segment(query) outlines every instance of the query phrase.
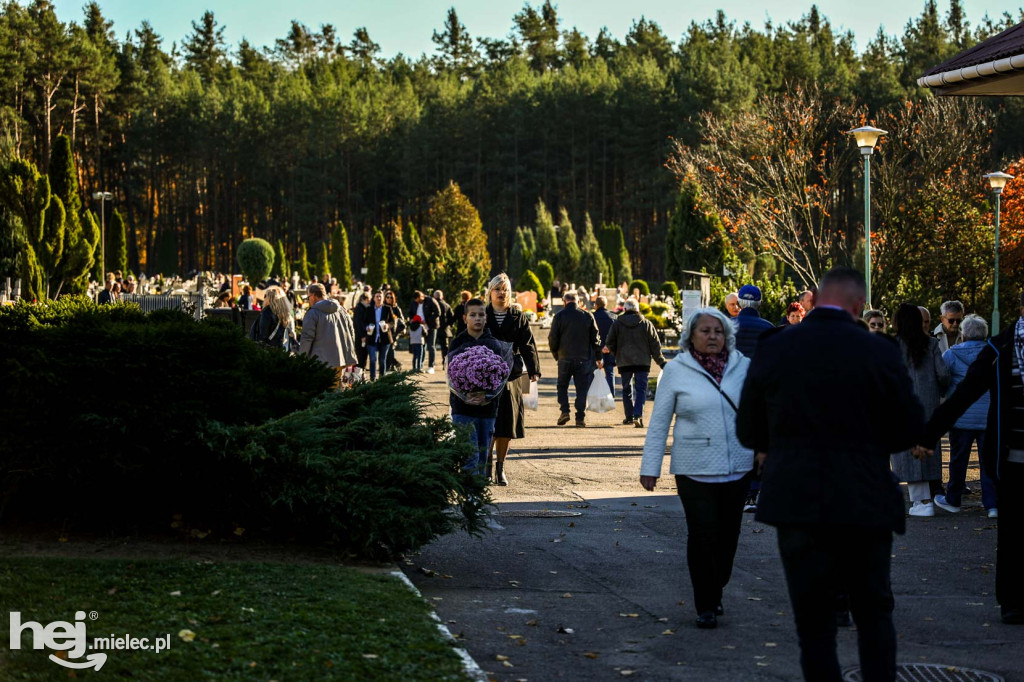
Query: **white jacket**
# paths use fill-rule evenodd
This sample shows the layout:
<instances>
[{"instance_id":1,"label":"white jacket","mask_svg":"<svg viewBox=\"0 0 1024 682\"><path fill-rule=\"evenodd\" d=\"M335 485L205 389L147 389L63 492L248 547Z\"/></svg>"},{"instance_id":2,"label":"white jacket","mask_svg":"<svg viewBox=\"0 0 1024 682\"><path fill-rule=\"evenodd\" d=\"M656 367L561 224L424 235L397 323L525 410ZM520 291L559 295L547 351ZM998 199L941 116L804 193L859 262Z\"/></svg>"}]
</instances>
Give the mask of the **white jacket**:
<instances>
[{"instance_id":1,"label":"white jacket","mask_svg":"<svg viewBox=\"0 0 1024 682\"><path fill-rule=\"evenodd\" d=\"M736 350L731 350L721 385L716 388L713 377L687 352L681 353L667 363L658 382L652 414L648 426L640 472L644 476L660 477L670 424L675 417L669 470L671 474L715 476L749 472L753 467L753 451L742 446L736 435L736 412L718 389L723 390L737 407L750 363L749 359Z\"/></svg>"}]
</instances>

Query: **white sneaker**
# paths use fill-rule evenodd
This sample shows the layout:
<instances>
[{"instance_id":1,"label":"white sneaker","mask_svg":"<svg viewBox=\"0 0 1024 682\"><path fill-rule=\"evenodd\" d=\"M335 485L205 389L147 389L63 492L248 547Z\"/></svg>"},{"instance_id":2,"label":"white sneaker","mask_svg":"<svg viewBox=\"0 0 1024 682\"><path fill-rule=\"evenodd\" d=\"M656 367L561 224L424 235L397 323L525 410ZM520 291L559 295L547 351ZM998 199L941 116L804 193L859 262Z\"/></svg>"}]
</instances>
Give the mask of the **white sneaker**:
<instances>
[{"instance_id":1,"label":"white sneaker","mask_svg":"<svg viewBox=\"0 0 1024 682\"><path fill-rule=\"evenodd\" d=\"M435 372L435 371L434 367L430 367L427 369L427 373L430 374L434 374Z\"/></svg>"},{"instance_id":2,"label":"white sneaker","mask_svg":"<svg viewBox=\"0 0 1024 682\"><path fill-rule=\"evenodd\" d=\"M997 519L998 517L998 512L997 508L990 508L987 513L987 517L991 519Z\"/></svg>"},{"instance_id":3,"label":"white sneaker","mask_svg":"<svg viewBox=\"0 0 1024 682\"><path fill-rule=\"evenodd\" d=\"M957 513L961 511L961 507L952 505L947 502L944 495L936 495L933 499L934 504L948 512L953 513Z\"/></svg>"},{"instance_id":4,"label":"white sneaker","mask_svg":"<svg viewBox=\"0 0 1024 682\"><path fill-rule=\"evenodd\" d=\"M932 517L936 514L932 503L914 502L909 511L909 516L926 517Z\"/></svg>"}]
</instances>

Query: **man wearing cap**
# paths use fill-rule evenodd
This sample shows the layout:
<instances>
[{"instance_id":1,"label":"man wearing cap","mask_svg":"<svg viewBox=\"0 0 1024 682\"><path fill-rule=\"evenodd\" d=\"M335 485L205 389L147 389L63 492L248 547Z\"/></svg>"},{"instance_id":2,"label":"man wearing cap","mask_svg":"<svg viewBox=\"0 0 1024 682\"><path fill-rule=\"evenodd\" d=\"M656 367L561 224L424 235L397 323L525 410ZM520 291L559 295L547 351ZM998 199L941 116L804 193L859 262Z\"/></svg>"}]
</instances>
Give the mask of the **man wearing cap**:
<instances>
[{"instance_id":1,"label":"man wearing cap","mask_svg":"<svg viewBox=\"0 0 1024 682\"><path fill-rule=\"evenodd\" d=\"M738 292L738 300L740 311L736 318L736 348L745 356L752 359L756 352L758 340L764 331L775 328L769 321L762 318L758 311L762 301L762 292L757 286L748 284L740 288Z\"/></svg>"}]
</instances>

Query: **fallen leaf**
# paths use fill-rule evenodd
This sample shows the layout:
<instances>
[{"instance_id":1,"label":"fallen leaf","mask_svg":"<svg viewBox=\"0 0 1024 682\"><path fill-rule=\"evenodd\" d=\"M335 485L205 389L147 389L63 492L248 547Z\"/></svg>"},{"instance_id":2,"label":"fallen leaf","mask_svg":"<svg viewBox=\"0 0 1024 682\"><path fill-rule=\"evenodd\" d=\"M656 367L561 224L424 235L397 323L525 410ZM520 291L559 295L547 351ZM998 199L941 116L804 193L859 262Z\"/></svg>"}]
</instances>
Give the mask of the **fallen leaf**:
<instances>
[{"instance_id":1,"label":"fallen leaf","mask_svg":"<svg viewBox=\"0 0 1024 682\"><path fill-rule=\"evenodd\" d=\"M525 625L530 626L537 626L538 622L535 618L531 620L526 622Z\"/></svg>"},{"instance_id":2,"label":"fallen leaf","mask_svg":"<svg viewBox=\"0 0 1024 682\"><path fill-rule=\"evenodd\" d=\"M379 658L379 656L375 654L363 654L362 657L366 659L375 659Z\"/></svg>"},{"instance_id":3,"label":"fallen leaf","mask_svg":"<svg viewBox=\"0 0 1024 682\"><path fill-rule=\"evenodd\" d=\"M222 591L218 589L211 593L211 596L216 596L220 594L221 592Z\"/></svg>"},{"instance_id":4,"label":"fallen leaf","mask_svg":"<svg viewBox=\"0 0 1024 682\"><path fill-rule=\"evenodd\" d=\"M667 618L660 618L659 617L658 622L668 622L669 619Z\"/></svg>"},{"instance_id":5,"label":"fallen leaf","mask_svg":"<svg viewBox=\"0 0 1024 682\"><path fill-rule=\"evenodd\" d=\"M572 598L573 595L570 593L564 593L562 596L562 598Z\"/></svg>"},{"instance_id":6,"label":"fallen leaf","mask_svg":"<svg viewBox=\"0 0 1024 682\"><path fill-rule=\"evenodd\" d=\"M566 628L562 626L559 626L557 630L558 634L574 634L574 629L572 628Z\"/></svg>"},{"instance_id":7,"label":"fallen leaf","mask_svg":"<svg viewBox=\"0 0 1024 682\"><path fill-rule=\"evenodd\" d=\"M764 662L757 662L756 665L762 667L769 667L770 665L770 663Z\"/></svg>"},{"instance_id":8,"label":"fallen leaf","mask_svg":"<svg viewBox=\"0 0 1024 682\"><path fill-rule=\"evenodd\" d=\"M522 639L522 636L520 635L507 635L509 638L514 639Z\"/></svg>"},{"instance_id":9,"label":"fallen leaf","mask_svg":"<svg viewBox=\"0 0 1024 682\"><path fill-rule=\"evenodd\" d=\"M195 633L191 630L187 629L181 629L178 634L179 638L186 642L190 642L194 641L195 637Z\"/></svg>"},{"instance_id":10,"label":"fallen leaf","mask_svg":"<svg viewBox=\"0 0 1024 682\"><path fill-rule=\"evenodd\" d=\"M509 657L500 654L495 657L497 661L508 661Z\"/></svg>"},{"instance_id":11,"label":"fallen leaf","mask_svg":"<svg viewBox=\"0 0 1024 682\"><path fill-rule=\"evenodd\" d=\"M508 668L514 667L513 664L506 660L507 661L503 661L502 664L505 667L510 667Z\"/></svg>"},{"instance_id":12,"label":"fallen leaf","mask_svg":"<svg viewBox=\"0 0 1024 682\"><path fill-rule=\"evenodd\" d=\"M169 596L181 596L182 594L183 593L179 590L177 590L169 593Z\"/></svg>"},{"instance_id":13,"label":"fallen leaf","mask_svg":"<svg viewBox=\"0 0 1024 682\"><path fill-rule=\"evenodd\" d=\"M233 531L236 536L240 536L244 534L245 530L245 528L239 527Z\"/></svg>"},{"instance_id":14,"label":"fallen leaf","mask_svg":"<svg viewBox=\"0 0 1024 682\"><path fill-rule=\"evenodd\" d=\"M662 632L662 635L670 635L675 634L675 630L670 629L666 629L666 630Z\"/></svg>"},{"instance_id":15,"label":"fallen leaf","mask_svg":"<svg viewBox=\"0 0 1024 682\"><path fill-rule=\"evenodd\" d=\"M575 523L571 521L568 527L573 528L575 527Z\"/></svg>"},{"instance_id":16,"label":"fallen leaf","mask_svg":"<svg viewBox=\"0 0 1024 682\"><path fill-rule=\"evenodd\" d=\"M773 642L765 642L764 645L766 647L777 647L777 643Z\"/></svg>"},{"instance_id":17,"label":"fallen leaf","mask_svg":"<svg viewBox=\"0 0 1024 682\"><path fill-rule=\"evenodd\" d=\"M639 614L635 613L619 613L619 617L637 618Z\"/></svg>"},{"instance_id":18,"label":"fallen leaf","mask_svg":"<svg viewBox=\"0 0 1024 682\"><path fill-rule=\"evenodd\" d=\"M596 659L599 657L599 653L591 652L585 652L584 651L583 656L592 659Z\"/></svg>"},{"instance_id":19,"label":"fallen leaf","mask_svg":"<svg viewBox=\"0 0 1024 682\"><path fill-rule=\"evenodd\" d=\"M620 674L624 676L629 676L634 674L636 672L633 670L622 670L621 669Z\"/></svg>"}]
</instances>

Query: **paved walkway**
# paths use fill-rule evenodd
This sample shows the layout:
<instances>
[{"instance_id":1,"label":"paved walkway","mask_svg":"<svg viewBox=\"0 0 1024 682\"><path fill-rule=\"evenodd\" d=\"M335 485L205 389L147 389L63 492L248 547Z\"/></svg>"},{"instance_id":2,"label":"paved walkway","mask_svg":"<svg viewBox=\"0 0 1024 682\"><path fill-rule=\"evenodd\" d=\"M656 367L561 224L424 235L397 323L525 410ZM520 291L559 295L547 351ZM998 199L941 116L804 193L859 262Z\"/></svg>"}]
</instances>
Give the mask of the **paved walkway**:
<instances>
[{"instance_id":1,"label":"paved walkway","mask_svg":"<svg viewBox=\"0 0 1024 682\"><path fill-rule=\"evenodd\" d=\"M724 596L725 615L716 631L698 631L693 624L692 594L685 565L685 524L681 505L671 484L647 494L637 483L639 460L645 431L620 425L622 412L588 416L588 428L558 427L553 378L541 383L541 410L527 413L527 438L515 442L507 468L511 486L493 489L502 529L477 539L463 534L443 537L406 560L405 571L492 679L499 680L784 680L799 679L798 649L773 529L744 517L733 578ZM955 517L940 510L934 519L909 519L909 532L894 541L893 573L900 662L933 662L998 672L1008 680L1024 679L1018 656L1024 637L1024 628L1001 625L993 594L995 527L983 514L976 494L965 502L974 505ZM447 399L442 373L420 377L440 414ZM856 632L853 628L839 632L839 653L844 666L856 665ZM538 518L507 515L524 509L579 513L574 517ZM554 363L545 352L542 367L544 377L554 377Z\"/></svg>"}]
</instances>

